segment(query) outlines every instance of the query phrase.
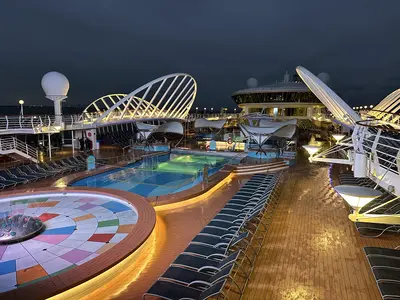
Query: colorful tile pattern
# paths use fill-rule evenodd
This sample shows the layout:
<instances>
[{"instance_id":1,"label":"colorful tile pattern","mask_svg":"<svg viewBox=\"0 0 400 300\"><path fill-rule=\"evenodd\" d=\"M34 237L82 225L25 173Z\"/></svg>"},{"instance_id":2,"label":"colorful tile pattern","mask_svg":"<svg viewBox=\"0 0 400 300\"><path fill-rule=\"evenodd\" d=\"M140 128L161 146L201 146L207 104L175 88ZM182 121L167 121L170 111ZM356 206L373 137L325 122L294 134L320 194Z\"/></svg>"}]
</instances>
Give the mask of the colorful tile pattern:
<instances>
[{"instance_id":1,"label":"colorful tile pattern","mask_svg":"<svg viewBox=\"0 0 400 300\"><path fill-rule=\"evenodd\" d=\"M87 262L110 249L126 237L136 224L138 217L135 211L131 209L128 205L99 196L70 196L45 197L19 200L10 202L5 205L0 205L0 217L19 213L39 217L46 226L45 231L32 239L16 244L0 246L0 293L24 286L45 279L50 276L54 276Z\"/></svg>"}]
</instances>

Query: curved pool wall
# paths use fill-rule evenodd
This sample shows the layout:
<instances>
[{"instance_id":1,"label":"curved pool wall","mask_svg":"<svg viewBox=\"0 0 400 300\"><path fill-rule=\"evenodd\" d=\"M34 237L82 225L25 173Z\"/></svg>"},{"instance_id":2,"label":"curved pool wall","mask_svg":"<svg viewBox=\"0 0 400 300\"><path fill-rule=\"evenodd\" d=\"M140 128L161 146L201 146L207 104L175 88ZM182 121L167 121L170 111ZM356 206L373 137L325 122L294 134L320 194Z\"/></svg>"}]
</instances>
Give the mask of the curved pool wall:
<instances>
[{"instance_id":1,"label":"curved pool wall","mask_svg":"<svg viewBox=\"0 0 400 300\"><path fill-rule=\"evenodd\" d=\"M79 186L95 188L108 188L127 191L146 197L160 196L180 192L190 188L202 182L203 178L204 165L208 163L208 176L213 175L225 165L228 161L226 157L217 156L164 154L150 157L146 157L142 160L121 168L115 169L81 179L71 183L70 186Z\"/></svg>"},{"instance_id":2,"label":"curved pool wall","mask_svg":"<svg viewBox=\"0 0 400 300\"><path fill-rule=\"evenodd\" d=\"M154 227L156 219L154 210L151 206L143 197L122 191L117 191L106 189L99 191L91 189L73 188L67 188L61 191L57 189L49 189L33 190L28 193L21 193L17 191L1 194L0 199L0 215L7 215L21 214L38 218L45 224L45 230L35 237L18 243L2 246L0 250L0 268L2 277L0 287L0 295L6 299L27 299L34 295L39 298L46 298L83 282L101 273L116 264L136 250L148 238ZM103 256L105 252L113 252L113 254Z\"/></svg>"},{"instance_id":3,"label":"curved pool wall","mask_svg":"<svg viewBox=\"0 0 400 300\"><path fill-rule=\"evenodd\" d=\"M135 150L142 150L148 152L169 152L170 150L170 146L168 145L154 145L148 146L140 145L136 145L132 148Z\"/></svg>"}]
</instances>

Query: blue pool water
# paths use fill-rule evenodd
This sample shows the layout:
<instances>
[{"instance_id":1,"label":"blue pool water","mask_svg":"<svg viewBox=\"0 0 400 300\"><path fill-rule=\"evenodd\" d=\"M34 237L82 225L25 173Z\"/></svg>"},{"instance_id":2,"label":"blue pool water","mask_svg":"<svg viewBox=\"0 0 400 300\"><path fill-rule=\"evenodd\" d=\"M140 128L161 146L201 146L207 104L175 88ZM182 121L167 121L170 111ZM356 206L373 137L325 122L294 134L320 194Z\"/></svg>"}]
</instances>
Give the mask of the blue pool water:
<instances>
[{"instance_id":1,"label":"blue pool water","mask_svg":"<svg viewBox=\"0 0 400 300\"><path fill-rule=\"evenodd\" d=\"M145 197L157 196L175 193L189 188L202 181L204 166L206 163L209 167L208 173L211 175L217 172L227 162L227 158L216 156L192 155L178 155L172 154L146 158L142 161L126 166L128 167L121 168L85 178L70 184L73 186L82 186L98 188L109 188L127 191L141 195Z\"/></svg>"}]
</instances>

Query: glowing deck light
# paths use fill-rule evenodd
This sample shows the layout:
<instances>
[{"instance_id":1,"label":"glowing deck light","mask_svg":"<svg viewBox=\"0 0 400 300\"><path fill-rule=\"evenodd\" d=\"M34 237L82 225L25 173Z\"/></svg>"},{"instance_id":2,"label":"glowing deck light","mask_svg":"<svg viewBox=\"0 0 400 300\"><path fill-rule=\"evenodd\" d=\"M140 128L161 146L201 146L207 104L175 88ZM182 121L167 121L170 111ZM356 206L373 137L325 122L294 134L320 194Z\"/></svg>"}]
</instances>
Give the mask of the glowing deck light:
<instances>
[{"instance_id":1,"label":"glowing deck light","mask_svg":"<svg viewBox=\"0 0 400 300\"><path fill-rule=\"evenodd\" d=\"M335 187L334 186L335 191L340 194L340 195L352 208L356 210L356 212L369 203L383 194L379 191L371 188L358 186L348 185L340 185Z\"/></svg>"},{"instance_id":2,"label":"glowing deck light","mask_svg":"<svg viewBox=\"0 0 400 300\"><path fill-rule=\"evenodd\" d=\"M332 137L338 142L342 140L345 136L344 134L333 134Z\"/></svg>"},{"instance_id":3,"label":"glowing deck light","mask_svg":"<svg viewBox=\"0 0 400 300\"><path fill-rule=\"evenodd\" d=\"M310 157L310 158L321 149L320 148L319 146L309 145L304 145L303 148L309 153Z\"/></svg>"}]
</instances>

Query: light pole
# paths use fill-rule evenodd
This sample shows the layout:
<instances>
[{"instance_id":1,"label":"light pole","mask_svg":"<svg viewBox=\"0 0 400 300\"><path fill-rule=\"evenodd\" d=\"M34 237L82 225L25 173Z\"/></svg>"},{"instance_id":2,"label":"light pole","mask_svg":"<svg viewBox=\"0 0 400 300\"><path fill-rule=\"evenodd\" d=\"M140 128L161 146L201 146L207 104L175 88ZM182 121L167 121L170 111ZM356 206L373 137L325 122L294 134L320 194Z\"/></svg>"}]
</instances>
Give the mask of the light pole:
<instances>
[{"instance_id":1,"label":"light pole","mask_svg":"<svg viewBox=\"0 0 400 300\"><path fill-rule=\"evenodd\" d=\"M211 115L213 112L213 108L211 106Z\"/></svg>"},{"instance_id":2,"label":"light pole","mask_svg":"<svg viewBox=\"0 0 400 300\"><path fill-rule=\"evenodd\" d=\"M236 113L236 108L234 108L234 113Z\"/></svg>"},{"instance_id":3,"label":"light pole","mask_svg":"<svg viewBox=\"0 0 400 300\"><path fill-rule=\"evenodd\" d=\"M206 107L204 107L204 114L206 114Z\"/></svg>"},{"instance_id":4,"label":"light pole","mask_svg":"<svg viewBox=\"0 0 400 300\"><path fill-rule=\"evenodd\" d=\"M24 99L23 101L22 99L17 102L19 103L21 107L20 108L20 114L23 118L24 112L23 114L23 109Z\"/></svg>"}]
</instances>

